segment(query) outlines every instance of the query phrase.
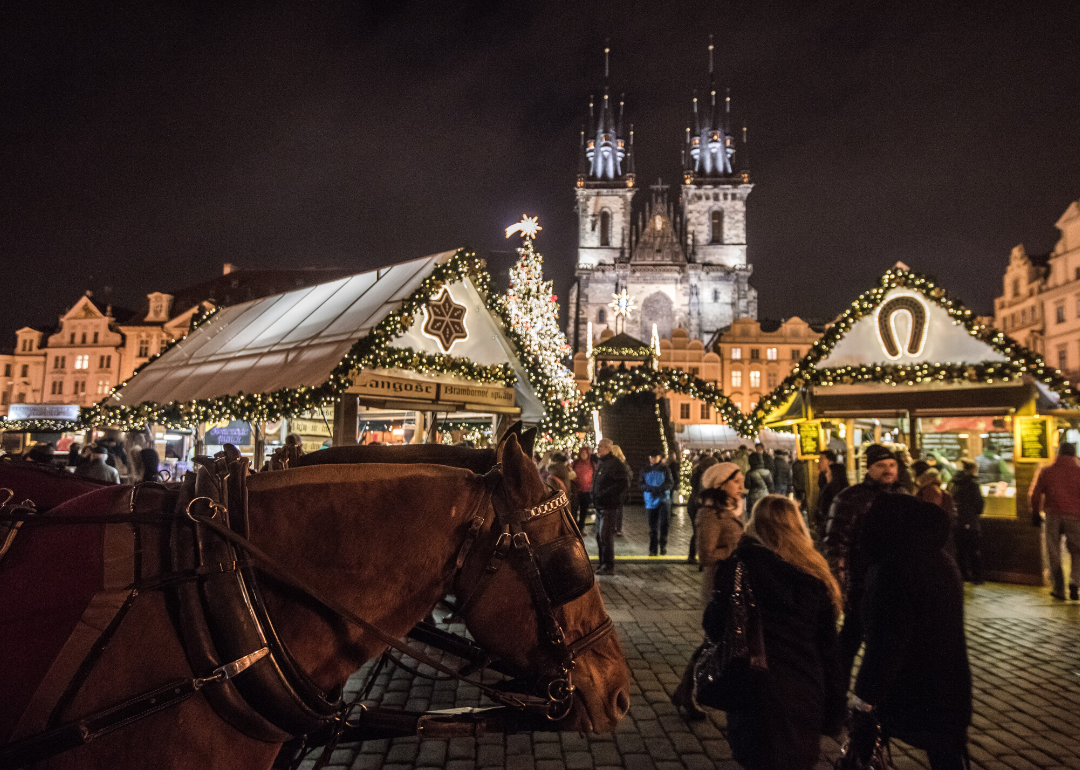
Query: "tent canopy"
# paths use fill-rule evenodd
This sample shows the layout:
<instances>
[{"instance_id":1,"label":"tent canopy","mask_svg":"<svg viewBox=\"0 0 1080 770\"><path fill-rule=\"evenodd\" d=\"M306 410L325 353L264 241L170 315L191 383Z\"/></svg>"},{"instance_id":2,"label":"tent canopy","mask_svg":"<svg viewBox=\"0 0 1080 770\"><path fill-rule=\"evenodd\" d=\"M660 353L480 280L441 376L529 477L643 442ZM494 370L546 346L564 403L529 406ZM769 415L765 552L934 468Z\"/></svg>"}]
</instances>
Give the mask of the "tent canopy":
<instances>
[{"instance_id":1,"label":"tent canopy","mask_svg":"<svg viewBox=\"0 0 1080 770\"><path fill-rule=\"evenodd\" d=\"M449 251L224 308L143 369L114 394L112 405L133 406L147 402L164 404L243 394L266 394L285 388L315 387L324 383L355 343L410 296L436 266L450 260L458 252ZM543 412L508 339L469 279L451 285L448 289L466 309L464 323L470 333L466 339L455 340L448 350L440 350L437 341L422 333L423 317L390 345L430 353L445 353L483 365L510 364L519 378L517 387L523 420Z\"/></svg>"}]
</instances>

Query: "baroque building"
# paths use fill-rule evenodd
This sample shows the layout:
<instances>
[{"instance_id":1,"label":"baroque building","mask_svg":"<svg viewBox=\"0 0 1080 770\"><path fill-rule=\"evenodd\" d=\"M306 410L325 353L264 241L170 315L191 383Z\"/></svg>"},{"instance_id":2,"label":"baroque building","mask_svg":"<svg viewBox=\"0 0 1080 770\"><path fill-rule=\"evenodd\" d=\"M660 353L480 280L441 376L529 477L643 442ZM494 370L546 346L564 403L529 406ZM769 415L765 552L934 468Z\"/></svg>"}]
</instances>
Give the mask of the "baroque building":
<instances>
[{"instance_id":1,"label":"baroque building","mask_svg":"<svg viewBox=\"0 0 1080 770\"><path fill-rule=\"evenodd\" d=\"M757 294L748 284L752 269L747 260L746 200L753 187L746 167L745 130L739 153L732 128L730 95L719 101L713 64L713 48L710 43L707 98L693 97L691 116L682 145L682 187L675 196L662 181L650 186L648 199L635 206L634 127L625 120L625 99L614 99L610 85L607 48L601 99L590 101L588 129L582 131L576 191L580 241L574 282L569 294L568 340L576 351L586 350L589 333L595 343L605 328L643 340L650 339L654 324L661 339L671 340L674 329L685 329L691 339L707 345L719 331L739 318L757 317ZM621 307L611 307L616 297L623 298Z\"/></svg>"}]
</instances>

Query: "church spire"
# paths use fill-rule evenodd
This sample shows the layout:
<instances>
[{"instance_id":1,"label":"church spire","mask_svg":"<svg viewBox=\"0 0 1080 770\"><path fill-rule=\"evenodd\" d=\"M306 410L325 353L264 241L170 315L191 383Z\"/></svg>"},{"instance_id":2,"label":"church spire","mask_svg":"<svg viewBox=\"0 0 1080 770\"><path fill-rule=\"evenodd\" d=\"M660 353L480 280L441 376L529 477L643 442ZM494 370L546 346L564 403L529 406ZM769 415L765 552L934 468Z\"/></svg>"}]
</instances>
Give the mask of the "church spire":
<instances>
[{"instance_id":1,"label":"church spire","mask_svg":"<svg viewBox=\"0 0 1080 770\"><path fill-rule=\"evenodd\" d=\"M586 184L633 186L632 158L628 158L629 149L624 132L625 97L620 95L617 113L610 83L610 45L605 44L604 51L602 94L598 108L590 100L590 124L583 152L589 165L583 181L579 174L579 186Z\"/></svg>"},{"instance_id":2,"label":"church spire","mask_svg":"<svg viewBox=\"0 0 1080 770\"><path fill-rule=\"evenodd\" d=\"M688 135L686 151L688 155L687 168L684 178L688 183L695 178L719 178L730 177L733 173L731 158L735 151L735 144L731 129L731 104L730 89L726 89L722 107L718 104L714 54L716 49L710 34L708 49L708 80L709 96L708 113L704 112L699 104L696 91L693 98L693 131Z\"/></svg>"}]
</instances>

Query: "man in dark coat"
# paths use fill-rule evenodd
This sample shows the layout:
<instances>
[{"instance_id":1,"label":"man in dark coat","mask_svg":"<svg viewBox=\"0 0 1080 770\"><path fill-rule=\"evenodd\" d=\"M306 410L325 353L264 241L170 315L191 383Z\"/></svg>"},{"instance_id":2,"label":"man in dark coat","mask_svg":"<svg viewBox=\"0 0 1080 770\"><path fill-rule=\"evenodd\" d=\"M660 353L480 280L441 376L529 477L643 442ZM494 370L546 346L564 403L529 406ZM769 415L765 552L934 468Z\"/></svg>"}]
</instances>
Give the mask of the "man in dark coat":
<instances>
[{"instance_id":1,"label":"man in dark coat","mask_svg":"<svg viewBox=\"0 0 1080 770\"><path fill-rule=\"evenodd\" d=\"M859 540L860 557L867 565L861 608L867 646L854 689L856 712L853 716L852 745L864 758L872 751L874 727L867 714L879 720L886 736L897 737L927 752L931 770L962 770L967 767L967 731L972 717L972 685L963 622L963 585L956 565L945 551L951 526L947 514L937 506L906 495L880 495L865 518Z\"/></svg>"},{"instance_id":2,"label":"man in dark coat","mask_svg":"<svg viewBox=\"0 0 1080 770\"><path fill-rule=\"evenodd\" d=\"M650 456L650 465L641 471L639 485L642 491L649 525L649 556L665 555L666 550L670 513L670 504L669 495L674 483L668 466L664 464L662 452L654 451Z\"/></svg>"},{"instance_id":3,"label":"man in dark coat","mask_svg":"<svg viewBox=\"0 0 1080 770\"><path fill-rule=\"evenodd\" d=\"M862 571L858 560L857 547L859 531L865 516L876 499L883 494L898 492L898 461L891 451L882 445L874 444L865 449L867 472L862 482L839 491L831 506L824 540L825 554L845 596L844 626L840 635L841 661L844 671L850 674L855 657L862 642L862 632L858 609L860 599Z\"/></svg>"},{"instance_id":4,"label":"man in dark coat","mask_svg":"<svg viewBox=\"0 0 1080 770\"><path fill-rule=\"evenodd\" d=\"M599 459L593 477L592 497L600 518L596 526L599 563L596 575L614 575L614 536L618 514L625 492L629 489L630 479L625 466L612 452L613 441L605 438L598 442L597 453Z\"/></svg>"},{"instance_id":5,"label":"man in dark coat","mask_svg":"<svg viewBox=\"0 0 1080 770\"><path fill-rule=\"evenodd\" d=\"M791 467L786 450L780 449L775 451L774 462L773 478L774 482L774 493L786 496L791 492L792 476Z\"/></svg>"},{"instance_id":6,"label":"man in dark coat","mask_svg":"<svg viewBox=\"0 0 1080 770\"><path fill-rule=\"evenodd\" d=\"M977 480L978 466L974 461L966 459L961 461L962 470L953 477L950 488L956 511L955 543L958 565L965 580L979 584L983 583L980 546L981 534L980 518L983 512L985 503Z\"/></svg>"}]
</instances>

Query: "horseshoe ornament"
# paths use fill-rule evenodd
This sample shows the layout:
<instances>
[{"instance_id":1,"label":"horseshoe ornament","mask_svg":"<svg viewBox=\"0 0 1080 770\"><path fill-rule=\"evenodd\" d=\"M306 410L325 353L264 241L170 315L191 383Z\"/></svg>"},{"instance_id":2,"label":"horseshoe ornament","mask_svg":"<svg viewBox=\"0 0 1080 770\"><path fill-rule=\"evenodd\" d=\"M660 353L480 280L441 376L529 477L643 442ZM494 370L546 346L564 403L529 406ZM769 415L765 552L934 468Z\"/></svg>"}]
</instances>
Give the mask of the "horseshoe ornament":
<instances>
[{"instance_id":1,"label":"horseshoe ornament","mask_svg":"<svg viewBox=\"0 0 1080 770\"><path fill-rule=\"evenodd\" d=\"M927 310L923 302L911 295L893 296L880 307L877 316L878 337L883 350L888 358L892 360L899 359L904 352L911 356L917 356L922 352L927 330ZM901 350L894 321L896 314L906 312L911 319L911 323L905 348Z\"/></svg>"}]
</instances>

